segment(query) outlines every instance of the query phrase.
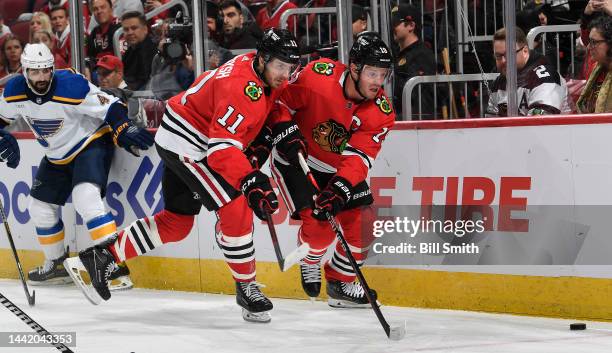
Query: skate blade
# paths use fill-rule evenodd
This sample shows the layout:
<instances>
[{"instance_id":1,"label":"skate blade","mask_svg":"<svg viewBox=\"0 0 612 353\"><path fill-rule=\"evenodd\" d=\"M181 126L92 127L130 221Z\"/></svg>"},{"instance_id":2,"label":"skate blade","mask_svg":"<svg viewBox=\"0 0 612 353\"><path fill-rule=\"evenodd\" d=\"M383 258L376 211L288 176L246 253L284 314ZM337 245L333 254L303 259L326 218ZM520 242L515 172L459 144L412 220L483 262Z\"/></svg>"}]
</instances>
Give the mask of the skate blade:
<instances>
[{"instance_id":1,"label":"skate blade","mask_svg":"<svg viewBox=\"0 0 612 353\"><path fill-rule=\"evenodd\" d=\"M49 279L51 280L41 281L32 281L28 280L27 283L32 286L36 287L57 286L65 286L73 284L73 280L68 276L69 277L64 277Z\"/></svg>"},{"instance_id":2,"label":"skate blade","mask_svg":"<svg viewBox=\"0 0 612 353\"><path fill-rule=\"evenodd\" d=\"M366 309L371 308L371 307L370 303L360 304L359 304L349 301L337 299L329 298L328 300L328 304L330 307L337 308L347 308L362 309Z\"/></svg>"},{"instance_id":3,"label":"skate blade","mask_svg":"<svg viewBox=\"0 0 612 353\"><path fill-rule=\"evenodd\" d=\"M114 280L108 282L108 286L110 291L113 292L130 290L134 287L133 283L129 277L130 276L121 276Z\"/></svg>"},{"instance_id":4,"label":"skate blade","mask_svg":"<svg viewBox=\"0 0 612 353\"><path fill-rule=\"evenodd\" d=\"M271 316L269 312L269 311L254 313L242 308L242 315L244 320L249 322L260 323L269 323L271 320Z\"/></svg>"},{"instance_id":5,"label":"skate blade","mask_svg":"<svg viewBox=\"0 0 612 353\"><path fill-rule=\"evenodd\" d=\"M99 305L102 299L96 291L91 284L86 283L81 275L81 271L87 273L87 271L78 257L71 257L64 260L63 264L65 268L75 284L76 284L88 300L88 301L94 305Z\"/></svg>"},{"instance_id":6,"label":"skate blade","mask_svg":"<svg viewBox=\"0 0 612 353\"><path fill-rule=\"evenodd\" d=\"M303 243L297 248L292 252L286 256L283 263L283 267L282 271L284 272L286 271L301 260L306 257L310 249L309 244L307 243Z\"/></svg>"}]
</instances>

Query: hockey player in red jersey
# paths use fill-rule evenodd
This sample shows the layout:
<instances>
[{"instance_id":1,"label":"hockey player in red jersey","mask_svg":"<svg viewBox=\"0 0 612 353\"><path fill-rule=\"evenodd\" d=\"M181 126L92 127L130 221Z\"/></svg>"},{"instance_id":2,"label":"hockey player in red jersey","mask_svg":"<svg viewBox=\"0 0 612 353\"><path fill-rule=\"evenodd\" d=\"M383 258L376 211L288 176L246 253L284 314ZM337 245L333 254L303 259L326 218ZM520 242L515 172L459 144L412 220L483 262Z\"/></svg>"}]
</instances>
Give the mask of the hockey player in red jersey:
<instances>
[{"instance_id":1,"label":"hockey player in red jersey","mask_svg":"<svg viewBox=\"0 0 612 353\"><path fill-rule=\"evenodd\" d=\"M309 184L301 170L291 166L281 153L273 153L272 173L290 211L295 218L301 218L303 223L299 231L299 243L309 243L310 251L301 264L302 287L310 297L318 297L321 285L321 259L336 237L326 218L325 212L335 215L341 225L354 257L359 264L363 263L368 245L361 232L362 206L371 204L373 200L366 179L374 161L388 132L394 124L395 116L389 98L385 96L382 86L391 71L392 58L390 50L376 33L368 32L359 36L350 50L348 66L336 61L324 59L312 62L301 71L295 81L288 85L281 95L277 109L272 114L293 118L306 138L309 151L308 163L318 183L323 189L311 203L315 192ZM333 257L325 266L329 304L334 307L348 306L353 307L369 306L363 288L355 281L355 274L342 247L338 241Z\"/></svg>"},{"instance_id":2,"label":"hockey player in red jersey","mask_svg":"<svg viewBox=\"0 0 612 353\"><path fill-rule=\"evenodd\" d=\"M111 297L105 282L96 280L105 277L108 269L118 262L141 255L169 242L178 242L187 236L202 205L217 214L220 231L216 235L217 242L224 255L236 284L237 303L243 308L243 316L246 321L268 322L273 304L264 296L255 280L255 251L253 243L253 212L261 220L278 209L278 201L267 176L252 166L243 152L266 123L277 136L275 147L291 160L297 160L297 153L306 151L303 139L294 122L267 119L276 99L299 64L299 52L295 37L289 31L273 29L266 32L256 52L238 56L217 69L202 74L188 90L170 99L160 127L155 138L157 150L165 165L162 185L165 209L153 216L137 220L122 231L110 245L94 247L81 252L78 257L93 279L92 284L98 295L106 301ZM91 301L86 287L80 286Z\"/></svg>"}]
</instances>

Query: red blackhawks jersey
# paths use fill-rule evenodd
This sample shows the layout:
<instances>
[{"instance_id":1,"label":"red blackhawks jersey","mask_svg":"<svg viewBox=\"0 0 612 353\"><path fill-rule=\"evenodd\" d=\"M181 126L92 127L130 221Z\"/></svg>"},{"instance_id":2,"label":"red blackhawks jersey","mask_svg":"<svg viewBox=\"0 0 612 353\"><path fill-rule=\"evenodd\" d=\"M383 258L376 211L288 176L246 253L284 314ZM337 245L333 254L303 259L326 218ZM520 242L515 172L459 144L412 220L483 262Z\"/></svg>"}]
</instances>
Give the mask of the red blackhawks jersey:
<instances>
[{"instance_id":1,"label":"red blackhawks jersey","mask_svg":"<svg viewBox=\"0 0 612 353\"><path fill-rule=\"evenodd\" d=\"M334 173L346 179L354 185L364 180L381 148L382 143L395 121L395 114L389 99L384 95L384 91L380 89L375 99L357 103L347 98L344 93L344 86L349 78L347 68L343 63L325 59L312 62L301 71L298 76L281 94L277 108L273 115L281 115L283 121L291 116L298 125L308 144L308 163L310 167L321 172Z\"/></svg>"},{"instance_id":2,"label":"red blackhawks jersey","mask_svg":"<svg viewBox=\"0 0 612 353\"><path fill-rule=\"evenodd\" d=\"M199 76L188 90L170 99L167 104L166 111L155 139L156 143L165 149L196 161L207 157L208 165L238 189L243 178L253 170L243 151L257 135L263 126L279 93L278 89L271 90L270 94L266 94L263 83L253 68L255 53L248 53L234 58L215 70L206 72Z\"/></svg>"}]
</instances>

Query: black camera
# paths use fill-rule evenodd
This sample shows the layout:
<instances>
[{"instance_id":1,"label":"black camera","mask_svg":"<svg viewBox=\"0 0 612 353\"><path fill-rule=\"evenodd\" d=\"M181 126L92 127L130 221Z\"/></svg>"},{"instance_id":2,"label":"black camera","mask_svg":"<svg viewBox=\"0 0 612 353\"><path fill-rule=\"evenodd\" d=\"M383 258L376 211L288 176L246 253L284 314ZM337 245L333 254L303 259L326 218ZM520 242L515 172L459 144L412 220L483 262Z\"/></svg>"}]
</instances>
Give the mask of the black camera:
<instances>
[{"instance_id":1,"label":"black camera","mask_svg":"<svg viewBox=\"0 0 612 353\"><path fill-rule=\"evenodd\" d=\"M181 12L178 12L174 21L169 23L167 32L161 52L162 57L168 62L172 64L176 64L185 59L188 52L188 47L192 46L193 38L193 24L188 16L183 16Z\"/></svg>"}]
</instances>

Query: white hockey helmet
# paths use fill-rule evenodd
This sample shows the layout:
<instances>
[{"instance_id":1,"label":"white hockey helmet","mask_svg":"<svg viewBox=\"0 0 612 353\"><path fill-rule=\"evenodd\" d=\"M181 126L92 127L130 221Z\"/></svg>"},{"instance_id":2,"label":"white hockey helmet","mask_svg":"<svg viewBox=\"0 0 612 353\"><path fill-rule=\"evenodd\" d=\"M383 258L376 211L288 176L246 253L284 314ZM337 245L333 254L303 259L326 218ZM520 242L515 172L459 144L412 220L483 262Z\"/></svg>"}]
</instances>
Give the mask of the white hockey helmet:
<instances>
[{"instance_id":1,"label":"white hockey helmet","mask_svg":"<svg viewBox=\"0 0 612 353\"><path fill-rule=\"evenodd\" d=\"M35 69L54 68L54 57L49 48L45 44L39 43L35 43L33 44L26 44L21 55L21 64L26 81L31 90L36 94L43 95L47 93L51 86L50 81L45 92L39 92L34 89L28 76L28 69ZM53 74L52 72L51 81L53 78Z\"/></svg>"}]
</instances>

